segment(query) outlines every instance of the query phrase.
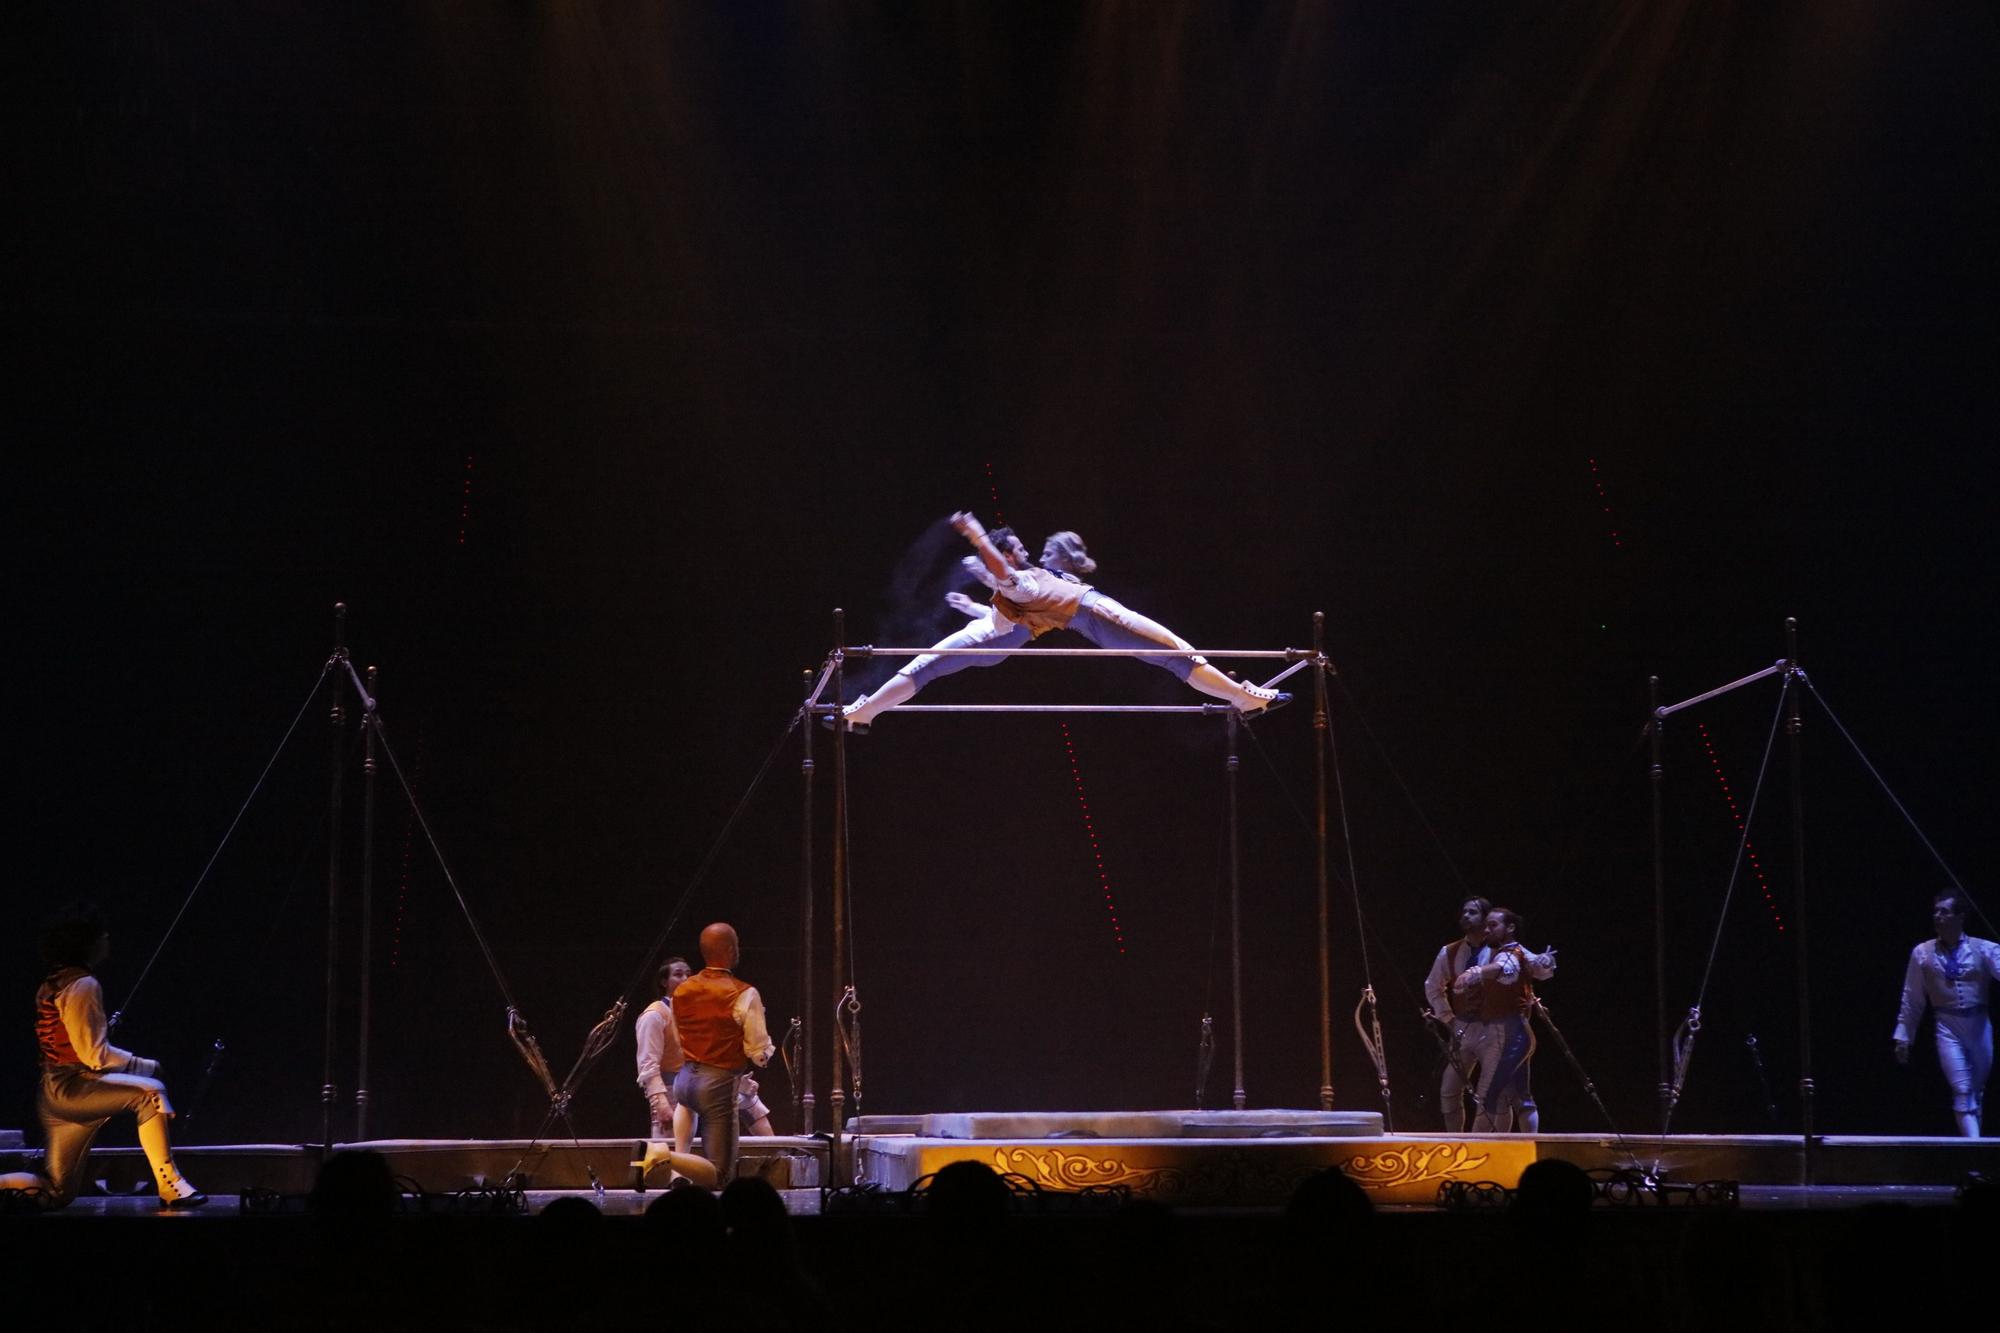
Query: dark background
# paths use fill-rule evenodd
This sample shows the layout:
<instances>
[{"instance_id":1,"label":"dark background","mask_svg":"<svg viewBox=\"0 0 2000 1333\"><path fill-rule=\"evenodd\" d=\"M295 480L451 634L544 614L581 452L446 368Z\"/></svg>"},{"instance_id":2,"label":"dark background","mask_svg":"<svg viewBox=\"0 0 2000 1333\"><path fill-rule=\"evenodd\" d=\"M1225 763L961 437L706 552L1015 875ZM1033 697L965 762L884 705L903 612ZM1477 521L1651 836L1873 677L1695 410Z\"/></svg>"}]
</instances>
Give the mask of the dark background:
<instances>
[{"instance_id":1,"label":"dark background","mask_svg":"<svg viewBox=\"0 0 2000 1333\"><path fill-rule=\"evenodd\" d=\"M1654 1051L1644 720L1648 674L1679 699L1773 662L1793 614L1813 679L1974 894L1992 901L1989 633L1996 19L1986 4L1164 4L96 6L12 17L7 142L13 816L3 1120L32 1119L33 924L54 902L88 893L115 918L109 996L122 1002L314 681L344 599L357 661L380 664L389 732L513 990L560 1072L666 924L680 953L707 919L736 921L777 1029L798 1010L798 752L785 749L683 913L673 908L776 739L845 606L854 641L929 641L951 624L952 508L1087 536L1107 591L1207 647L1301 645L1326 612L1354 857L1404 1127L1434 1123L1434 1051L1415 1020L1417 986L1467 887L1518 907L1565 961L1544 993L1625 1129L1649 1121ZM891 717L852 748L854 927L871 1111L1188 1105L1204 1008L1222 1033L1208 1104L1227 1104L1230 1062L1220 727L1194 718ZM320 696L142 989L118 1040L167 1061L194 1139L300 1140L318 1133L329 730ZM1721 910L1736 833L1720 780L1747 806L1778 694L1771 682L1676 718L1668 744L1670 1008L1693 1004L1719 940L1683 1128L1767 1128L1743 1036L1761 1038L1786 1127L1796 1125L1795 915L1783 745L1751 836L1760 869ZM1887 1060L1900 971L1943 876L1810 699L1804 736L1815 1056L1825 1130L1948 1132L1947 1100L1926 1040L1908 1073ZM393 786L383 786L376 875L372 1132L402 1135L528 1134L542 1100L504 1041L501 995ZM1308 708L1259 724L1243 763L1245 1062L1252 1105L1314 1105L1318 1074ZM925 701L1194 701L1170 678L1126 662L1017 663L938 684ZM1365 980L1344 857L1335 849L1335 1069L1341 1107L1379 1104L1347 1014ZM629 1133L642 1123L624 1034L578 1099L583 1133ZM1578 1082L1545 1044L1536 1080L1547 1130L1599 1129ZM1114 934L1069 767L1073 749L1116 905ZM346 1135L354 1076L350 969L336 1074Z\"/></svg>"}]
</instances>

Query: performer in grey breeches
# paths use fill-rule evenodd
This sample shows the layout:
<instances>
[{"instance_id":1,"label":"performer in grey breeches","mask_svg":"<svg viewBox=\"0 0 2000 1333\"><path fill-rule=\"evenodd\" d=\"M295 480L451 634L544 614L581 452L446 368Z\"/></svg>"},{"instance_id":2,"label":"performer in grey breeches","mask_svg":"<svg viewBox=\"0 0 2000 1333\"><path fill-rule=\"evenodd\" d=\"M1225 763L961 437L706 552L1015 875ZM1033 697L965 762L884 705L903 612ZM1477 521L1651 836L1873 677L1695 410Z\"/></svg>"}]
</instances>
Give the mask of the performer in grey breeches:
<instances>
[{"instance_id":1,"label":"performer in grey breeches","mask_svg":"<svg viewBox=\"0 0 2000 1333\"><path fill-rule=\"evenodd\" d=\"M1953 890L1936 895L1932 910L1938 936L1915 947L1910 953L1893 1041L1897 1061L1905 1063L1926 1007L1936 1012L1936 1050L1953 1096L1953 1112L1962 1136L1981 1137L1983 1093L1993 1067L1993 1038L1988 1006L1992 985L2000 979L2000 944L1963 933L1968 910L1960 892Z\"/></svg>"},{"instance_id":2,"label":"performer in grey breeches","mask_svg":"<svg viewBox=\"0 0 2000 1333\"><path fill-rule=\"evenodd\" d=\"M1011 624L1000 621L989 613L980 616L935 645L935 649L1020 649L1031 641L1032 633L1025 625ZM1000 656L941 656L934 652L918 655L895 673L908 679L916 692L935 679L970 668L994 666L1007 659Z\"/></svg>"},{"instance_id":3,"label":"performer in grey breeches","mask_svg":"<svg viewBox=\"0 0 2000 1333\"><path fill-rule=\"evenodd\" d=\"M1984 1006L1969 1007L1936 1010L1936 1051L1953 1095L1953 1109L1956 1114L1980 1117L1983 1109L1983 1092L1993 1069L1993 1034L1988 1009Z\"/></svg>"},{"instance_id":4,"label":"performer in grey breeches","mask_svg":"<svg viewBox=\"0 0 2000 1333\"><path fill-rule=\"evenodd\" d=\"M1487 915L1487 943L1491 952L1489 962L1466 968L1453 984L1453 992L1468 997L1480 1023L1475 1054L1479 1067L1474 1132L1538 1132L1539 1126L1529 1089L1529 1070L1536 1043L1528 1020L1534 1000L1532 981L1549 978L1555 971L1554 949L1531 955L1516 939L1522 919L1510 909L1495 906Z\"/></svg>"},{"instance_id":5,"label":"performer in grey breeches","mask_svg":"<svg viewBox=\"0 0 2000 1333\"><path fill-rule=\"evenodd\" d=\"M1458 918L1461 936L1440 948L1423 985L1428 1017L1442 1027L1446 1035L1445 1061L1440 1077L1439 1106L1445 1131L1459 1133L1465 1130L1464 1095L1474 1090L1472 1076L1476 1066L1480 1029L1470 997L1462 1006L1453 1004L1450 989L1454 978L1467 968L1485 963L1491 955L1485 944L1486 916L1492 905L1487 898L1474 896L1462 901Z\"/></svg>"},{"instance_id":6,"label":"performer in grey breeches","mask_svg":"<svg viewBox=\"0 0 2000 1333\"><path fill-rule=\"evenodd\" d=\"M740 1130L737 1106L737 1085L740 1071L689 1061L683 1065L674 1080L675 1096L680 1105L692 1110L698 1123L705 1157L715 1165L719 1187L733 1179Z\"/></svg>"},{"instance_id":7,"label":"performer in grey breeches","mask_svg":"<svg viewBox=\"0 0 2000 1333\"><path fill-rule=\"evenodd\" d=\"M1134 650L1157 646L1190 652L1191 644L1162 625L1093 589L1084 595L1078 613L1066 626L1099 648ZM1197 668L1207 665L1206 658L1182 656L1140 656L1136 660L1168 671L1186 683Z\"/></svg>"},{"instance_id":8,"label":"performer in grey breeches","mask_svg":"<svg viewBox=\"0 0 2000 1333\"><path fill-rule=\"evenodd\" d=\"M1536 1044L1526 1016L1510 1016L1478 1023L1472 1037L1474 1042L1472 1060L1477 1066L1476 1104L1478 1108L1473 1127L1475 1132L1513 1132L1528 1094L1530 1064ZM1533 1132L1525 1123L1520 1126L1522 1132Z\"/></svg>"},{"instance_id":9,"label":"performer in grey breeches","mask_svg":"<svg viewBox=\"0 0 2000 1333\"><path fill-rule=\"evenodd\" d=\"M99 1073L75 1064L53 1067L44 1071L38 1108L45 1137L44 1175L48 1183L50 1204L57 1207L72 1201L81 1186L84 1166L96 1136L111 1115L132 1110L141 1129L157 1117L173 1115L163 1082L153 1078L117 1072Z\"/></svg>"}]
</instances>

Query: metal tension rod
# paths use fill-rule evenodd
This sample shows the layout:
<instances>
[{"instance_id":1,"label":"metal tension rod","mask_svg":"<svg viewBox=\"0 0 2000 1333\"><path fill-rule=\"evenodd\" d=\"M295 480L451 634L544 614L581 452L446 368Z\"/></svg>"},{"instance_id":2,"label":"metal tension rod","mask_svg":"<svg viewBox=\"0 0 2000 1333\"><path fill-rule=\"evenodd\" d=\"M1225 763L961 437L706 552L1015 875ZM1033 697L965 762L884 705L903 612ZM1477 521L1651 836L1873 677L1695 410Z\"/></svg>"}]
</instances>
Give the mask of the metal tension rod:
<instances>
[{"instance_id":1,"label":"metal tension rod","mask_svg":"<svg viewBox=\"0 0 2000 1333\"><path fill-rule=\"evenodd\" d=\"M1311 650L1299 649L1260 650L1174 649L1151 647L1140 649L1074 648L997 648L885 647L871 645L846 646L836 651L848 658L882 656L1100 657L1212 657L1236 659L1268 659L1292 661L1311 661L1315 657Z\"/></svg>"},{"instance_id":2,"label":"metal tension rod","mask_svg":"<svg viewBox=\"0 0 2000 1333\"><path fill-rule=\"evenodd\" d=\"M1654 708L1655 719L1662 719L1675 713L1729 693L1737 689L1788 671L1793 665L1791 659L1782 659L1771 666L1678 703Z\"/></svg>"},{"instance_id":3,"label":"metal tension rod","mask_svg":"<svg viewBox=\"0 0 2000 1333\"><path fill-rule=\"evenodd\" d=\"M1242 716L1232 705L1219 703L1207 705L1087 705L987 704L941 705L906 704L895 706L893 713L997 713L1006 714L1029 713L1088 714L1175 714L1216 715L1232 713Z\"/></svg>"}]
</instances>

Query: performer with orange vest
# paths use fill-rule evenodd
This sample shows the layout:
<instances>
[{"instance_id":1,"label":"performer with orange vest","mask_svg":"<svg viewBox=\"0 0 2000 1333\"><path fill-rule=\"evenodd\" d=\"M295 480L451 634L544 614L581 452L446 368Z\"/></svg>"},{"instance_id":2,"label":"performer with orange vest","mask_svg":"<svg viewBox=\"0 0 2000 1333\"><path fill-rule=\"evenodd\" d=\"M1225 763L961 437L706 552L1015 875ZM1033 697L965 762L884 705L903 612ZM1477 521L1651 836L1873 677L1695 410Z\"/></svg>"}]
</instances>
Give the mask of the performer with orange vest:
<instances>
[{"instance_id":1,"label":"performer with orange vest","mask_svg":"<svg viewBox=\"0 0 2000 1333\"><path fill-rule=\"evenodd\" d=\"M1528 1020L1534 996L1531 980L1544 980L1555 972L1555 950L1532 954L1516 941L1522 918L1509 908L1494 907L1487 913L1488 962L1465 969L1453 984L1453 991L1471 1000L1479 1026L1474 1058L1478 1066L1474 1133L1511 1132L1517 1128L1531 1134L1540 1128L1529 1084L1529 1064L1536 1046Z\"/></svg>"},{"instance_id":2,"label":"performer with orange vest","mask_svg":"<svg viewBox=\"0 0 2000 1333\"><path fill-rule=\"evenodd\" d=\"M989 615L936 646L941 647L1017 648L1051 630L1068 628L1100 648L1141 649L1151 647L1190 651L1191 645L1166 627L1100 593L1082 580L1097 568L1076 532L1056 532L1045 543L1039 568L1026 561L1026 551L1009 528L989 534L974 515L960 511L949 520L977 553L965 566L995 592ZM1290 694L1236 681L1199 656L1144 656L1136 659L1168 671L1200 692L1228 703L1246 715L1290 702ZM933 677L973 664L992 664L1002 658L940 658L926 654L914 659L872 695L857 700L842 710L843 723L856 730L865 728L878 713L908 701Z\"/></svg>"},{"instance_id":3,"label":"performer with orange vest","mask_svg":"<svg viewBox=\"0 0 2000 1333\"><path fill-rule=\"evenodd\" d=\"M733 1176L738 1136L737 1097L738 1078L752 1065L765 1066L776 1049L768 1033L762 1000L756 989L732 973L740 958L740 944L734 927L718 921L704 928L699 941L705 968L679 985L672 995L672 1010L685 1062L674 1080L674 1097L681 1106L691 1108L700 1122L704 1156L715 1166L718 1185L726 1185Z\"/></svg>"},{"instance_id":4,"label":"performer with orange vest","mask_svg":"<svg viewBox=\"0 0 2000 1333\"><path fill-rule=\"evenodd\" d=\"M93 972L109 956L110 942L102 915L88 904L62 911L44 930L43 957L51 969L36 994L37 1034L43 1072L37 1105L45 1134L43 1174L14 1173L0 1177L0 1188L21 1189L40 1195L46 1206L61 1207L72 1201L83 1181L89 1150L99 1130L113 1114L130 1110L136 1115L138 1139L152 1168L161 1202L170 1209L199 1206L208 1200L179 1173L172 1159L166 1122L174 1115L156 1063L109 1044L101 987Z\"/></svg>"}]
</instances>

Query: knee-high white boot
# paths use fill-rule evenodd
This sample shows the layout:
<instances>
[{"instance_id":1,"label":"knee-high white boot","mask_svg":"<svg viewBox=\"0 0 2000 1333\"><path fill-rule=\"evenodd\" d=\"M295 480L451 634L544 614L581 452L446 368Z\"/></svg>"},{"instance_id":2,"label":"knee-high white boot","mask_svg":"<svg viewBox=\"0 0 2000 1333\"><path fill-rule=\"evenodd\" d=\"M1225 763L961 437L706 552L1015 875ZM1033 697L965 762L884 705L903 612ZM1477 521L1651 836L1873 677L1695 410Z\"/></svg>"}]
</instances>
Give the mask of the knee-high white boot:
<instances>
[{"instance_id":1,"label":"knee-high white boot","mask_svg":"<svg viewBox=\"0 0 2000 1333\"><path fill-rule=\"evenodd\" d=\"M166 1116L156 1115L138 1124L138 1139L154 1173L160 1198L165 1206L171 1208L195 1207L207 1203L207 1196L199 1191L180 1174L172 1159Z\"/></svg>"},{"instance_id":2,"label":"knee-high white boot","mask_svg":"<svg viewBox=\"0 0 2000 1333\"><path fill-rule=\"evenodd\" d=\"M1979 1112L1958 1112L1956 1116L1961 1136L1972 1138L1981 1137L1981 1117Z\"/></svg>"},{"instance_id":3,"label":"knee-high white boot","mask_svg":"<svg viewBox=\"0 0 2000 1333\"><path fill-rule=\"evenodd\" d=\"M871 695L865 695L842 710L842 720L851 728L858 729L868 727L877 714L907 701L917 694L917 686L912 677L900 673L893 676Z\"/></svg>"},{"instance_id":4,"label":"knee-high white boot","mask_svg":"<svg viewBox=\"0 0 2000 1333\"><path fill-rule=\"evenodd\" d=\"M1291 698L1287 693L1236 681L1209 663L1199 661L1188 678L1188 684L1202 693L1229 703L1243 713L1255 713Z\"/></svg>"}]
</instances>

